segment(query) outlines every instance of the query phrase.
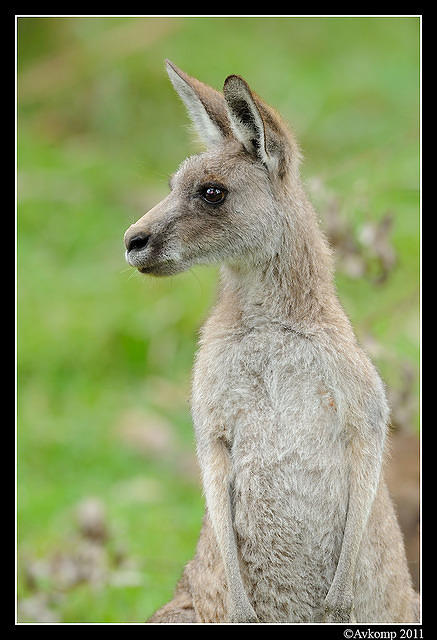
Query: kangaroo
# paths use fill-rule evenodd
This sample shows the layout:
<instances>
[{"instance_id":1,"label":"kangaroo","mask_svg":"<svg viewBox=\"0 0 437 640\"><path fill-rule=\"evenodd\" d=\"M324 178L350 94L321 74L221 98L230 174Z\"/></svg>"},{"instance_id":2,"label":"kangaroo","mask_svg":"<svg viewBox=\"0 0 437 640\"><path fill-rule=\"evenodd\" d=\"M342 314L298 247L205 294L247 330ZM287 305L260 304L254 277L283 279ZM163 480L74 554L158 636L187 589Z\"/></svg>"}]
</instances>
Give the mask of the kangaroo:
<instances>
[{"instance_id":1,"label":"kangaroo","mask_svg":"<svg viewBox=\"0 0 437 640\"><path fill-rule=\"evenodd\" d=\"M202 263L220 264L220 286L217 304L203 327L193 375L192 413L206 506L205 515L195 557L187 564L172 600L155 613L148 622L268 622L418 622L418 597L412 587L401 533L383 475L389 413L384 388L377 371L357 343L354 332L335 292L332 254L299 178L300 150L285 121L236 74L226 77L222 94L165 61L170 78L207 150L184 160L170 181L170 194L129 228L124 236L127 262L144 274L165 277Z\"/></svg>"}]
</instances>

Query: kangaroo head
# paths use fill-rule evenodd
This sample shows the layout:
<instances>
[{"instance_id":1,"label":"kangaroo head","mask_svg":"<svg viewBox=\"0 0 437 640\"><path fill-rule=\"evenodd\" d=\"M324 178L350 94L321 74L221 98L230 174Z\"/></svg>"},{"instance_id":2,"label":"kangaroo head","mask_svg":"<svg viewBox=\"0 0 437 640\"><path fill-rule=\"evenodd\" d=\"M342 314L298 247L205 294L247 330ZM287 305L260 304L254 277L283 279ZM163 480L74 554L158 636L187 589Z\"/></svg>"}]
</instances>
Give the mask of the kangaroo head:
<instances>
[{"instance_id":1,"label":"kangaroo head","mask_svg":"<svg viewBox=\"0 0 437 640\"><path fill-rule=\"evenodd\" d=\"M232 75L226 78L222 94L185 73L167 60L167 69L171 82L186 106L195 128L206 146L206 151L185 159L170 181L171 193L128 229L125 234L126 256L128 263L143 273L158 275L169 275L188 269L194 264L224 262L234 263L259 261L261 256L272 254L278 234L279 201L297 174L299 151L287 127L277 113L257 96L240 76Z\"/></svg>"}]
</instances>

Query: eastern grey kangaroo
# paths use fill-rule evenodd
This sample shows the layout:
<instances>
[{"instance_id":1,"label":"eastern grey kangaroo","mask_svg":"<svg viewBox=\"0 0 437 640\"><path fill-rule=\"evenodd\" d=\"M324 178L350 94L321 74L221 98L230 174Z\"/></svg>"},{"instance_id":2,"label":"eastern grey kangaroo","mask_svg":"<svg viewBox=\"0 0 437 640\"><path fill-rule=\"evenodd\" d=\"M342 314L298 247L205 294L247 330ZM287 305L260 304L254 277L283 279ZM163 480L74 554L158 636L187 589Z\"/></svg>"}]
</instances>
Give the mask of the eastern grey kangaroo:
<instances>
[{"instance_id":1,"label":"eastern grey kangaroo","mask_svg":"<svg viewBox=\"0 0 437 640\"><path fill-rule=\"evenodd\" d=\"M148 622L411 622L419 620L418 597L412 587L401 533L382 473L389 412L382 383L372 363L358 345L348 319L335 293L331 253L299 177L300 149L283 119L237 75L227 76L221 93L188 75L167 60L167 72L207 150L184 160L170 181L170 194L126 230L125 239L127 262L142 273L160 276L175 274L201 263L220 264L221 281L218 300L202 331L193 376L192 412L206 505L206 511L195 557L186 567L172 600L155 613Z\"/></svg>"}]
</instances>

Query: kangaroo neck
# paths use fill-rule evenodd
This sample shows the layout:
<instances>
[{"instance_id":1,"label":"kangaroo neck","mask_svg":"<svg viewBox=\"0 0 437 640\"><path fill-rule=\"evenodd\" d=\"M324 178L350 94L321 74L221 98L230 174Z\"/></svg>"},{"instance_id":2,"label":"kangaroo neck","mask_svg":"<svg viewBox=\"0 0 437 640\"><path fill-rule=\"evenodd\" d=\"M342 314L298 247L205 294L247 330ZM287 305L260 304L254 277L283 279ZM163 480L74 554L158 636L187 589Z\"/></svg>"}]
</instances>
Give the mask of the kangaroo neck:
<instances>
[{"instance_id":1,"label":"kangaroo neck","mask_svg":"<svg viewBox=\"0 0 437 640\"><path fill-rule=\"evenodd\" d=\"M221 287L219 303L233 311L243 324L254 326L266 323L279 323L304 331L313 329L324 324L332 324L335 315L336 322L345 315L336 296L333 280L333 271L331 255L326 241L317 224L314 211L308 202L294 203L290 210L281 217L282 231L279 237L276 249L270 256L253 257L249 260L236 263L223 265L221 271Z\"/></svg>"}]
</instances>

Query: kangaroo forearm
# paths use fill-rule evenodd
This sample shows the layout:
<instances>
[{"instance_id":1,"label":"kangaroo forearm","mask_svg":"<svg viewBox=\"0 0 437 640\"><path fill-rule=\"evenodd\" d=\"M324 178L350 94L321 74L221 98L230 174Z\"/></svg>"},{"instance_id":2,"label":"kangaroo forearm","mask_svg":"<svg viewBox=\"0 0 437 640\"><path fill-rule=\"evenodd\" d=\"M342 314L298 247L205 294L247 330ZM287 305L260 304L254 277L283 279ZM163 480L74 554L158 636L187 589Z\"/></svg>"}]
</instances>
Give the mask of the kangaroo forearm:
<instances>
[{"instance_id":1,"label":"kangaroo forearm","mask_svg":"<svg viewBox=\"0 0 437 640\"><path fill-rule=\"evenodd\" d=\"M230 475L231 471L229 453L223 440L215 438L206 442L198 444L198 455L202 473L203 484L208 511L223 561L228 588L231 610L249 609L250 605L244 587L239 566L237 546L233 527L230 494Z\"/></svg>"},{"instance_id":2,"label":"kangaroo forearm","mask_svg":"<svg viewBox=\"0 0 437 640\"><path fill-rule=\"evenodd\" d=\"M340 617L352 609L353 603L353 584L357 560L363 535L367 526L369 517L379 484L381 470L385 428L381 428L380 436L373 444L373 449L369 451L361 438L357 437L352 446L348 510L340 555L334 578L328 593L325 604L328 611L336 611Z\"/></svg>"}]
</instances>

